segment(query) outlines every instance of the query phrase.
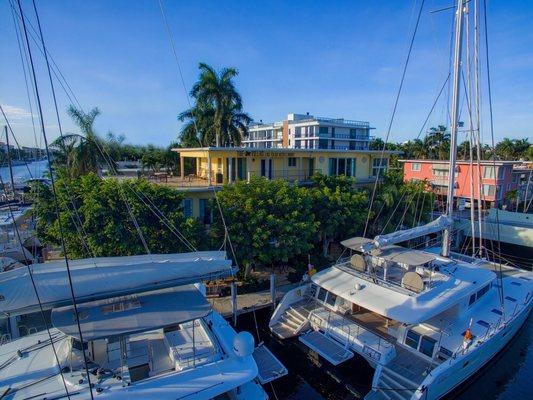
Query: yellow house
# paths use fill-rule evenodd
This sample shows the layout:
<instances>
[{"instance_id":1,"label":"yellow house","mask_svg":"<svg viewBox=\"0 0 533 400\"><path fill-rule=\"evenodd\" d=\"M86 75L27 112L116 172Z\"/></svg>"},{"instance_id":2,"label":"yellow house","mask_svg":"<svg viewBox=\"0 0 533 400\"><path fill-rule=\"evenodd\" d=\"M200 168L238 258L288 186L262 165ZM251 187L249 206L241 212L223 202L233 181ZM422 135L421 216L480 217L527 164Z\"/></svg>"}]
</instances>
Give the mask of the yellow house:
<instances>
[{"instance_id":1,"label":"yellow house","mask_svg":"<svg viewBox=\"0 0 533 400\"><path fill-rule=\"evenodd\" d=\"M373 182L378 171L387 169L390 155L396 153L388 151L382 155L382 151L362 150L266 148L265 148L229 147L208 147L204 148L174 148L180 157L181 177L169 180L168 184L188 191L184 205L186 214L202 219L206 223L210 222L209 198L213 197L213 193L223 184L231 183L238 180L248 180L253 177L265 177L269 179L283 179L294 182L303 183L308 182L313 174L318 172L324 175L344 175L354 177L357 185L364 185Z\"/></svg>"}]
</instances>

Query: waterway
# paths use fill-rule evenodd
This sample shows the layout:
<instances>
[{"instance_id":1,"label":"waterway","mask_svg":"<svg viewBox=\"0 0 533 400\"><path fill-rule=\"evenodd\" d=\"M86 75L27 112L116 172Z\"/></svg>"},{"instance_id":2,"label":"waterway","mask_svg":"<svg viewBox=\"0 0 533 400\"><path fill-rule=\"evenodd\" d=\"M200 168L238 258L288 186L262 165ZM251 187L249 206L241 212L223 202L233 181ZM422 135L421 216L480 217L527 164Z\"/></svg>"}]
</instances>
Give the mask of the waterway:
<instances>
[{"instance_id":1,"label":"waterway","mask_svg":"<svg viewBox=\"0 0 533 400\"><path fill-rule=\"evenodd\" d=\"M265 386L271 399L304 400L341 400L362 399L370 389L373 371L363 358L356 357L339 366L335 367L311 352L297 340L281 341L271 335L268 326L271 310L264 309L251 313L239 316L237 330L247 330L255 336L257 342L264 342L267 346L289 370L289 374ZM533 377L533 317L530 316L523 328L515 337L510 345L454 395L454 399L465 400L477 399L488 400L531 399L531 377Z\"/></svg>"},{"instance_id":2,"label":"waterway","mask_svg":"<svg viewBox=\"0 0 533 400\"><path fill-rule=\"evenodd\" d=\"M20 165L16 165L12 167L13 171L13 175L15 183L21 183L29 179L34 178L40 178L44 175L47 170L47 161L43 160L42 161L38 161ZM10 175L8 167L0 167L0 173L2 180L6 183L10 181Z\"/></svg>"}]
</instances>

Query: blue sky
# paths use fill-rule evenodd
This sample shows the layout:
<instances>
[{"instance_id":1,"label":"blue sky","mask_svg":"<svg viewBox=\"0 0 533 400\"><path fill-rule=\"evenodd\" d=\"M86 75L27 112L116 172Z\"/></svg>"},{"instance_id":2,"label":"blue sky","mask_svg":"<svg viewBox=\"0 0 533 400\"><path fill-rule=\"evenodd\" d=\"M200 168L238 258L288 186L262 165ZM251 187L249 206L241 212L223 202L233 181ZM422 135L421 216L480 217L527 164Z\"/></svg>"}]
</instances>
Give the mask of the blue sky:
<instances>
[{"instance_id":1,"label":"blue sky","mask_svg":"<svg viewBox=\"0 0 533 400\"><path fill-rule=\"evenodd\" d=\"M236 82L244 100L245 110L255 119L264 121L281 120L289 112L309 112L315 115L367 120L377 129L373 132L382 138L385 134L415 18L413 11L421 1L295 1L279 2L227 1L165 1L166 12L173 31L187 87L191 87L198 74L197 66L202 60L216 67L233 66L240 70ZM110 0L74 1L51 1L38 0L37 4L48 48L72 87L84 108L99 107L102 113L95 126L101 135L109 131L126 135L128 142L167 145L177 137L179 126L175 116L187 107L187 99L179 80L157 0L127 1ZM491 61L496 137L530 138L533 101L533 1L500 1L488 0ZM427 0L391 136L391 141L403 141L416 136L437 93L448 73L451 11L429 13L452 4L452 0ZM0 58L0 102L8 112L19 140L26 145L34 145L29 109L8 0L0 0L0 31L2 54ZM49 139L59 135L42 59L36 56ZM430 126L446 122L446 94L430 118ZM70 102L58 87L59 101L66 132L76 130L64 112ZM32 16L31 1L23 0L24 10ZM487 129L483 139L489 139Z\"/></svg>"}]
</instances>

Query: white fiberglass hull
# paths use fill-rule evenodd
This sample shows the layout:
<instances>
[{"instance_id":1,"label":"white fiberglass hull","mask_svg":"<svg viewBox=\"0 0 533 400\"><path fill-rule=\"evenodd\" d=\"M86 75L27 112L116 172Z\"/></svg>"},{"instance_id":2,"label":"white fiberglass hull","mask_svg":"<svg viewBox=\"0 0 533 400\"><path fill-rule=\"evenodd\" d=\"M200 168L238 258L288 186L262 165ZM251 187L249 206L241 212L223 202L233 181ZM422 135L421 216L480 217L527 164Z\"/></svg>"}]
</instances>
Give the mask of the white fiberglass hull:
<instances>
[{"instance_id":1,"label":"white fiberglass hull","mask_svg":"<svg viewBox=\"0 0 533 400\"><path fill-rule=\"evenodd\" d=\"M74 294L78 302L90 301L107 298L193 283L208 279L213 279L228 276L234 272L230 260L226 259L225 252L195 252L179 254L157 254L137 256L97 258L69 261ZM71 304L71 295L67 272L64 261L55 261L49 263L37 264L0 273L0 313L15 315L39 311L39 306L28 268L30 267L42 307L48 309Z\"/></svg>"},{"instance_id":2,"label":"white fiberglass hull","mask_svg":"<svg viewBox=\"0 0 533 400\"><path fill-rule=\"evenodd\" d=\"M471 350L465 355L444 362L427 376L420 388L426 387L424 391L418 390L412 398L428 400L435 399L440 399L458 387L478 372L494 357L507 346L523 325L529 316L531 308L531 303L518 314L504 327L487 340L481 345Z\"/></svg>"}]
</instances>

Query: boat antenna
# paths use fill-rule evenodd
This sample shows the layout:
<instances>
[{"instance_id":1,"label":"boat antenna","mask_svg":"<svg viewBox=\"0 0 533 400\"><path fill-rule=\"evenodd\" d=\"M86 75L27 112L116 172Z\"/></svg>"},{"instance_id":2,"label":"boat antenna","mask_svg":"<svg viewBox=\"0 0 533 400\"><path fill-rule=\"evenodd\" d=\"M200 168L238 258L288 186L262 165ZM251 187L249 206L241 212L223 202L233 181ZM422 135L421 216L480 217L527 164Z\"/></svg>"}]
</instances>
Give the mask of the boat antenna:
<instances>
[{"instance_id":1,"label":"boat antenna","mask_svg":"<svg viewBox=\"0 0 533 400\"><path fill-rule=\"evenodd\" d=\"M455 182L455 173L457 150L457 132L459 123L458 119L459 113L459 95L460 89L461 67L462 46L463 26L464 0L458 0L457 5L455 21L455 43L454 48L452 88L453 92L451 107L450 147L449 174L448 181L447 202L446 215L450 221L447 227L444 229L441 255L448 258L450 254L451 236L453 227L452 224L454 200Z\"/></svg>"},{"instance_id":2,"label":"boat antenna","mask_svg":"<svg viewBox=\"0 0 533 400\"><path fill-rule=\"evenodd\" d=\"M17 3L20 13L25 40L28 52L35 91L40 122L45 146L45 150L51 182L52 191L54 200L54 206L59 229L61 245L64 257L71 297L74 309L75 315L83 357L84 364L91 400L94 400L90 378L91 375L89 371L85 348L83 344L83 336L81 327L76 299L74 291L71 273L66 246L62 222L60 217L59 204L54 176L52 166L49 147L46 132L46 127L44 121L44 117L42 108L33 58L26 25L26 18L23 14L22 10L21 1L17 0ZM38 19L37 11L36 15Z\"/></svg>"}]
</instances>

